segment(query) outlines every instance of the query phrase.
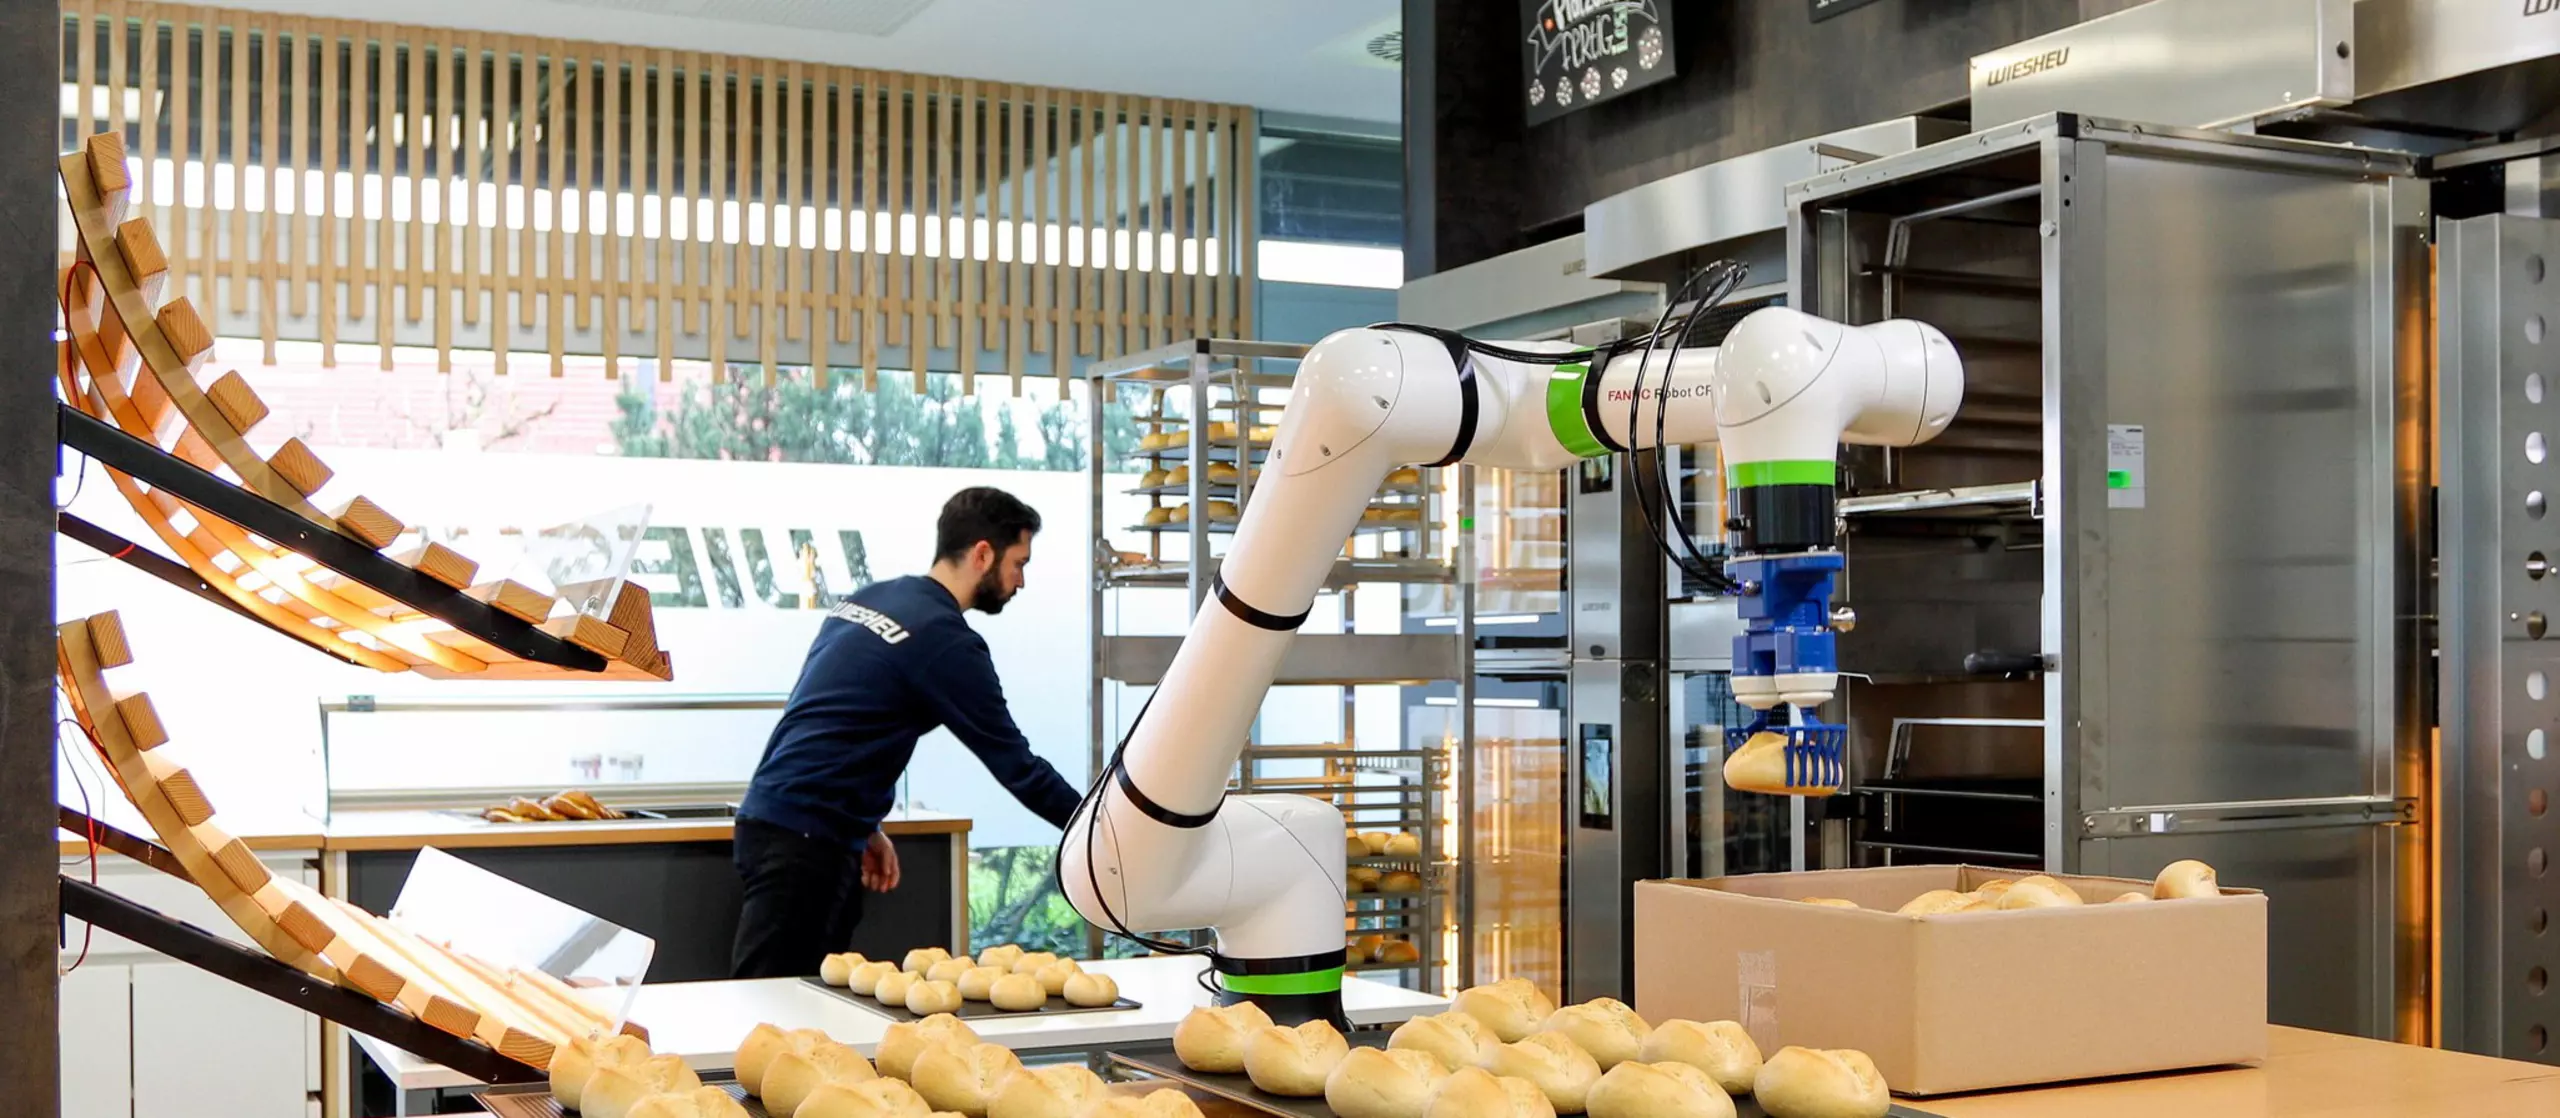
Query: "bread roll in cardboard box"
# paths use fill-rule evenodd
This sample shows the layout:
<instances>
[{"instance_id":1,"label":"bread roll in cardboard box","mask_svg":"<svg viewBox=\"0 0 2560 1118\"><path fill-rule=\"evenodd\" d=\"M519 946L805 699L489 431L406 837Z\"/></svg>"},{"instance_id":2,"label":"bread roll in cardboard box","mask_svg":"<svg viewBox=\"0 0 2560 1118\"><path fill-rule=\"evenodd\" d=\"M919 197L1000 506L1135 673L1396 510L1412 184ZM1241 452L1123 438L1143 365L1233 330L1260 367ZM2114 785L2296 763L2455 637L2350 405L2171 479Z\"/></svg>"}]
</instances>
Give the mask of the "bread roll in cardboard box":
<instances>
[{"instance_id":1,"label":"bread roll in cardboard box","mask_svg":"<svg viewBox=\"0 0 2560 1118\"><path fill-rule=\"evenodd\" d=\"M1765 1053L1784 1045L1858 1049L1870 1055L1897 1094L1928 1095L2259 1061L2266 1057L2267 922L2264 894L2231 888L2217 898L2104 904L2124 892L2151 889L2147 880L2065 876L2087 905L1907 918L1893 910L1932 888L1969 892L1986 881L2022 874L1965 866L1929 866L1641 882L1635 889L1635 1007L1648 1019L1740 1020ZM1842 898L1862 906L1857 910L1801 903L1805 897Z\"/></svg>"}]
</instances>

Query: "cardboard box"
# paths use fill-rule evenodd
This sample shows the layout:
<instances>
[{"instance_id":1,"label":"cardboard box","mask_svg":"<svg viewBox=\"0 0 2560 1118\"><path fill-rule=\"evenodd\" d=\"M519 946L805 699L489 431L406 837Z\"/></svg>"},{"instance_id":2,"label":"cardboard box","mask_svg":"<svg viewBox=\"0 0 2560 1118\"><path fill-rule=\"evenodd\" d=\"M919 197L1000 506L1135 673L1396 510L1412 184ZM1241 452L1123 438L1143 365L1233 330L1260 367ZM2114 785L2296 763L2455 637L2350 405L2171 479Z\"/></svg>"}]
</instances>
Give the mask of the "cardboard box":
<instances>
[{"instance_id":1,"label":"cardboard box","mask_svg":"<svg viewBox=\"0 0 2560 1118\"><path fill-rule=\"evenodd\" d=\"M1784 1045L1859 1049L1872 1057L1894 1092L1927 1095L2258 1061L2266 1055L2266 897L2254 891L2227 889L2221 898L2113 905L2102 903L2148 881L2065 876L2088 906L1909 918L1892 911L1931 888L1968 891L1993 878L2021 875L1976 867L1932 866L1641 882L1634 891L1636 1007L1647 1019L1740 1020L1767 1054ZM1855 900L1861 911L1804 904L1805 896Z\"/></svg>"}]
</instances>

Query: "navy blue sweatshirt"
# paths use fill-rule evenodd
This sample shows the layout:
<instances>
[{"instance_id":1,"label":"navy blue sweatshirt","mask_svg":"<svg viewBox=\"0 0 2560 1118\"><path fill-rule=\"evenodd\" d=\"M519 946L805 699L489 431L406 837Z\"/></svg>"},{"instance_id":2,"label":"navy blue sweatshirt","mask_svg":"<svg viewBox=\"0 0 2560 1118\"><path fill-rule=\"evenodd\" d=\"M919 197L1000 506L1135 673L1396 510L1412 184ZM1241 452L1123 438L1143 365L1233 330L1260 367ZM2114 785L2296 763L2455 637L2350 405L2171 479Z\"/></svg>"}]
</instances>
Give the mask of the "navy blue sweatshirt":
<instances>
[{"instance_id":1,"label":"navy blue sweatshirt","mask_svg":"<svg viewBox=\"0 0 2560 1118\"><path fill-rule=\"evenodd\" d=\"M800 674L750 784L740 815L797 832L856 845L866 841L894 805L896 782L911 761L918 739L938 726L947 727L1022 804L1054 826L1064 827L1083 795L1032 749L1010 716L988 647L947 589L929 577L906 577L865 586L822 621Z\"/></svg>"}]
</instances>

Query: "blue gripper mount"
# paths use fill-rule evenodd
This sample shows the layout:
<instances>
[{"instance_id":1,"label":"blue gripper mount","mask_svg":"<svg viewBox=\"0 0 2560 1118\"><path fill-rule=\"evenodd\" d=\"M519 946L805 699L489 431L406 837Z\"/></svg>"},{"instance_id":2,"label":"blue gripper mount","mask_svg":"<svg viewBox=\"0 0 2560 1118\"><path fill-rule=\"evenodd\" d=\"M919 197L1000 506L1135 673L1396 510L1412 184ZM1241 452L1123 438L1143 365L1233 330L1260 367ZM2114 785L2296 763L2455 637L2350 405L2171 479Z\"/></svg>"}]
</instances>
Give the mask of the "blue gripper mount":
<instances>
[{"instance_id":1,"label":"blue gripper mount","mask_svg":"<svg viewBox=\"0 0 2560 1118\"><path fill-rule=\"evenodd\" d=\"M1841 553L1827 551L1772 557L1739 557L1727 561L1727 573L1744 587L1736 606L1745 630L1733 639L1733 674L1738 678L1837 673L1836 637L1830 626L1831 600L1844 559ZM1787 781L1791 787L1836 789L1845 784L1846 727L1814 721L1809 711L1799 710L1796 724L1776 726L1764 710L1749 727L1727 730L1727 747L1737 749L1755 733L1775 731L1784 734Z\"/></svg>"}]
</instances>

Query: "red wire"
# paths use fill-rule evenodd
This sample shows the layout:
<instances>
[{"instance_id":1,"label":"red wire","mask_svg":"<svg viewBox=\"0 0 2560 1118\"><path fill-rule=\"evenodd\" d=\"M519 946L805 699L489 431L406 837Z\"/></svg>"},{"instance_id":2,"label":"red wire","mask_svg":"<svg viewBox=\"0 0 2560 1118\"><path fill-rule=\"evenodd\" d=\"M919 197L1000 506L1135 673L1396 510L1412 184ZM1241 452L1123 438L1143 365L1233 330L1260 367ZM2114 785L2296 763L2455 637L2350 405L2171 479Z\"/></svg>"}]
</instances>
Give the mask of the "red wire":
<instances>
[{"instance_id":1,"label":"red wire","mask_svg":"<svg viewBox=\"0 0 2560 1118\"><path fill-rule=\"evenodd\" d=\"M85 783L80 778L75 765L71 773L74 786L81 793L84 837L87 843L88 883L94 887L98 882L98 865L99 827ZM90 950L95 926L84 921L81 948L72 963L60 973L68 975L83 965ZM71 718L62 718L58 722L67 722L79 730L103 756L103 747L86 726Z\"/></svg>"}]
</instances>

